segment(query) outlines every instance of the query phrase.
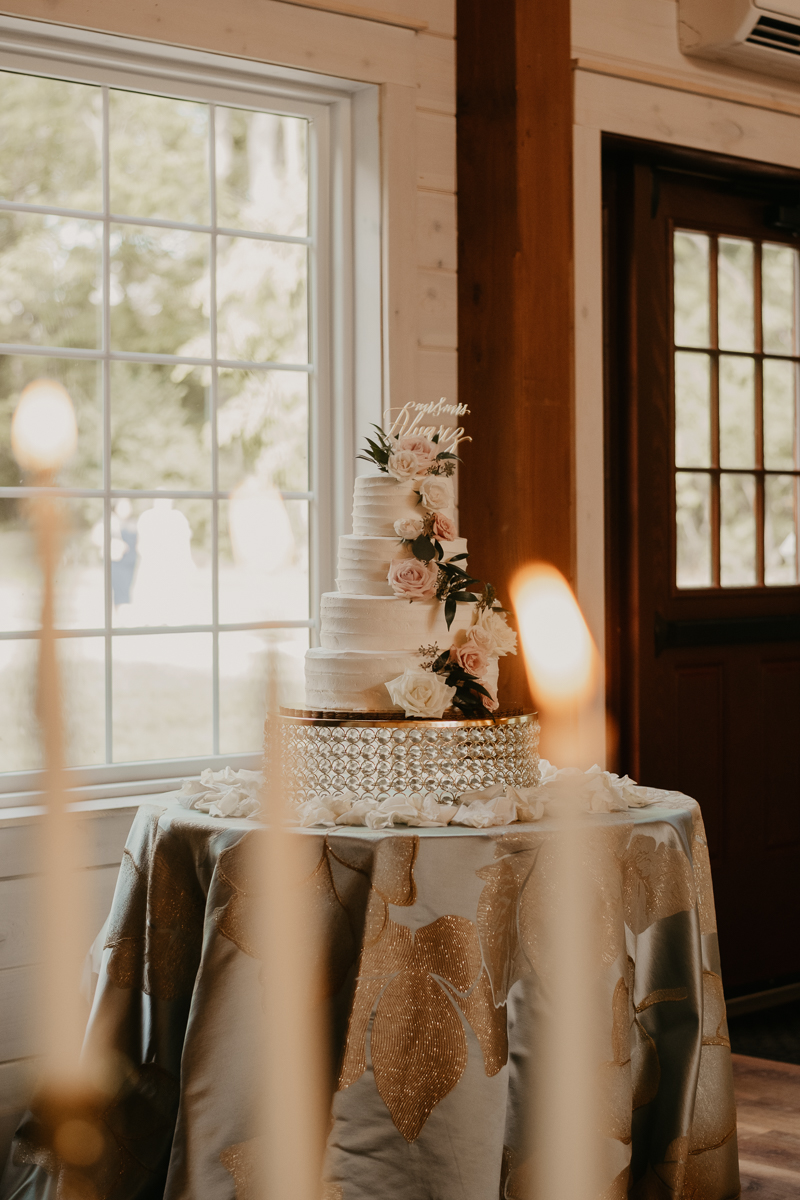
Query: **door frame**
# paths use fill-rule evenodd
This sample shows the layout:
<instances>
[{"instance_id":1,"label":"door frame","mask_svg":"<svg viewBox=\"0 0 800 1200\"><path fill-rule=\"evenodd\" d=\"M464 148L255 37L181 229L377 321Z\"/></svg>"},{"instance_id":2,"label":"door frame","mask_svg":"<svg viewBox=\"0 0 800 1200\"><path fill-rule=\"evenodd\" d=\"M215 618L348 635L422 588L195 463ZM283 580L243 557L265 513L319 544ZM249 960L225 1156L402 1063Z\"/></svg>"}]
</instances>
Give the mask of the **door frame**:
<instances>
[{"instance_id":1,"label":"door frame","mask_svg":"<svg viewBox=\"0 0 800 1200\"><path fill-rule=\"evenodd\" d=\"M636 268L633 240L634 223L642 218L633 208L634 172L639 171L639 196L642 189L642 172L651 171L651 204L658 204L658 168L740 188L755 187L778 197L792 190L800 203L800 170L616 135L602 135L603 188L603 249L604 531L606 701L608 716L608 765L638 776L640 768L638 752L639 677L637 644L639 639L637 499L637 407L628 387L635 370L635 347L633 343L636 316L625 308ZM779 619L797 612L797 591L778 588L761 595L765 612ZM699 618L706 591L677 592L672 586L669 604L671 615ZM741 616L752 602L752 593L744 589L728 588L716 594L731 617Z\"/></svg>"}]
</instances>

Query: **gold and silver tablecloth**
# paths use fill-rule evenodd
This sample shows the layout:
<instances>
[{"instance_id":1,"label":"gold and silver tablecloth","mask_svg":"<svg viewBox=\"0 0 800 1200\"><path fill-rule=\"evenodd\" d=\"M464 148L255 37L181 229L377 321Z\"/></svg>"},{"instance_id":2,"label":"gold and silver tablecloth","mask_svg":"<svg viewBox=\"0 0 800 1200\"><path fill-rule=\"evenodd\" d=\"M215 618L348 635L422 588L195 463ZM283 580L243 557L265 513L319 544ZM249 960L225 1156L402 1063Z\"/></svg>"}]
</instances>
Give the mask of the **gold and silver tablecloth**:
<instances>
[{"instance_id":1,"label":"gold and silver tablecloth","mask_svg":"<svg viewBox=\"0 0 800 1200\"><path fill-rule=\"evenodd\" d=\"M324 926L334 1087L325 1169L324 1200L517 1200L534 1196L527 1096L537 1065L537 1016L547 1004L548 965L544 931L558 899L553 850L558 824L547 818L533 825L479 830L307 830L316 866L306 883ZM140 808L129 837L107 929L88 1041L126 1064L119 1093L104 1113L105 1152L80 1175L91 1200L259 1200L253 1184L254 1039L261 1014L262 972L247 914L254 886L247 843L263 835L248 822L212 820L173 806ZM671 799L643 810L590 816L592 850L586 864L595 890L590 975L596 987L603 1059L590 1067L600 1087L604 1180L597 1200L728 1200L739 1195L734 1098L708 856L699 807L691 801ZM40 1125L30 1116L22 1128L0 1194L6 1200L55 1200L58 1164L42 1147Z\"/></svg>"}]
</instances>

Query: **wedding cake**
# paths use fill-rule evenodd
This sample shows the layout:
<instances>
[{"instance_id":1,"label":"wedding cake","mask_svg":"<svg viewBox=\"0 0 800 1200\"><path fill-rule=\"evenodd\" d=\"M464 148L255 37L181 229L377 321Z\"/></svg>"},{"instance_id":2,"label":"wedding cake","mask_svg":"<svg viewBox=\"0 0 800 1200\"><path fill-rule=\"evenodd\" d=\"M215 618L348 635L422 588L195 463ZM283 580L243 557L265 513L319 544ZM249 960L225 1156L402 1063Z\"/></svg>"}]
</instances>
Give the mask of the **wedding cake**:
<instances>
[{"instance_id":1,"label":"wedding cake","mask_svg":"<svg viewBox=\"0 0 800 1200\"><path fill-rule=\"evenodd\" d=\"M498 661L503 655L516 653L516 638L490 584L482 585L467 572L467 543L457 532L453 480L459 429L388 434L379 429L362 455L378 472L355 479L352 533L339 538L337 591L322 594L320 616L320 646L308 650L305 667L307 709L316 713L402 713L412 718L489 717L498 710Z\"/></svg>"}]
</instances>

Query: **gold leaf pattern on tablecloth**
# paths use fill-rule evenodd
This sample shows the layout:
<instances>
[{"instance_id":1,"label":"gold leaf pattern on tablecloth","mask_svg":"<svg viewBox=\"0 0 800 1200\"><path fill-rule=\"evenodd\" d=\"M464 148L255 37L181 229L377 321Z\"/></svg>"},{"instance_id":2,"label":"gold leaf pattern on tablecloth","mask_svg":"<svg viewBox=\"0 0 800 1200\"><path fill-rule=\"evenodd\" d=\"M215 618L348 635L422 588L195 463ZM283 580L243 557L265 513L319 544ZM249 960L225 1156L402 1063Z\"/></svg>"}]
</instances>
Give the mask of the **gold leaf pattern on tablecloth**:
<instances>
[{"instance_id":1,"label":"gold leaf pattern on tablecloth","mask_svg":"<svg viewBox=\"0 0 800 1200\"><path fill-rule=\"evenodd\" d=\"M499 1200L531 1200L532 1195L533 1173L530 1159L519 1161L519 1156L513 1149L504 1144L501 1171Z\"/></svg>"},{"instance_id":2,"label":"gold leaf pattern on tablecloth","mask_svg":"<svg viewBox=\"0 0 800 1200\"><path fill-rule=\"evenodd\" d=\"M655 838L637 833L630 840L622 858L623 882L623 900L626 923L634 934L640 934L656 921L693 908L695 904L695 890L691 864L683 850L664 842L656 844Z\"/></svg>"},{"instance_id":3,"label":"gold leaf pattern on tablecloth","mask_svg":"<svg viewBox=\"0 0 800 1200\"><path fill-rule=\"evenodd\" d=\"M722 978L714 972L703 970L703 1027L702 1046L730 1046L727 1023L727 1015Z\"/></svg>"},{"instance_id":4,"label":"gold leaf pattern on tablecloth","mask_svg":"<svg viewBox=\"0 0 800 1200\"><path fill-rule=\"evenodd\" d=\"M666 1002L678 1002L688 999L688 990L685 988L666 988L655 990L646 996L640 1003L636 1005L636 1012L640 1013L656 1004Z\"/></svg>"},{"instance_id":5,"label":"gold leaf pattern on tablecloth","mask_svg":"<svg viewBox=\"0 0 800 1200\"><path fill-rule=\"evenodd\" d=\"M317 864L297 890L297 904L308 904L320 924L320 935L315 941L324 962L315 965L313 976L321 981L322 994L316 999L337 995L357 957L364 911L370 887L369 871L359 862L362 843L349 848L351 862L341 848L336 853L327 836L322 843ZM219 932L252 958L260 959L253 924L256 912L252 899L258 894L258 832L253 831L220 854L217 870L218 880L229 887L230 895L215 917ZM405 862L409 856L407 849L401 856Z\"/></svg>"},{"instance_id":6,"label":"gold leaf pattern on tablecloth","mask_svg":"<svg viewBox=\"0 0 800 1200\"><path fill-rule=\"evenodd\" d=\"M409 907L415 904L417 897L417 889L414 874L414 868L419 850L419 837L415 835L398 837L385 838L377 843L371 879L373 889L381 894L389 904L402 907Z\"/></svg>"},{"instance_id":7,"label":"gold leaf pattern on tablecloth","mask_svg":"<svg viewBox=\"0 0 800 1200\"><path fill-rule=\"evenodd\" d=\"M513 984L531 970L530 940L526 935L528 931L528 909L520 903L535 863L538 849L544 840L542 836L526 836L516 835L499 839L495 844L495 861L477 871L477 876L485 881L478 903L477 922L481 946L495 1004L504 1005Z\"/></svg>"},{"instance_id":8,"label":"gold leaf pattern on tablecloth","mask_svg":"<svg viewBox=\"0 0 800 1200\"><path fill-rule=\"evenodd\" d=\"M199 882L190 844L160 830L156 813L150 839L139 846L143 862L137 862L128 847L124 851L118 888L127 890L127 901L114 904L105 944L111 951L107 969L110 980L118 987L125 989L137 988L158 999L171 1000L191 994L200 960L206 897Z\"/></svg>"},{"instance_id":9,"label":"gold leaf pattern on tablecloth","mask_svg":"<svg viewBox=\"0 0 800 1200\"><path fill-rule=\"evenodd\" d=\"M480 975L478 981L468 994L462 997L451 990L451 995L463 1012L477 1039L483 1053L485 1073L489 1077L498 1073L508 1060L507 1010L505 1005L495 1007L488 974L484 968Z\"/></svg>"},{"instance_id":10,"label":"gold leaf pattern on tablecloth","mask_svg":"<svg viewBox=\"0 0 800 1200\"><path fill-rule=\"evenodd\" d=\"M612 998L612 1048L613 1060L620 1065L630 1062L630 1027L631 1023L630 1008L630 995L626 979L621 977L617 982Z\"/></svg>"},{"instance_id":11,"label":"gold leaf pattern on tablecloth","mask_svg":"<svg viewBox=\"0 0 800 1200\"><path fill-rule=\"evenodd\" d=\"M488 980L477 997L470 995L480 984L483 968L476 926L464 917L444 916L414 932L388 919L375 940L365 943L339 1084L341 1090L356 1081L366 1068L366 1034L372 1009L376 1007L370 1037L370 1053L376 1086L396 1126L409 1143L417 1138L432 1110L457 1084L466 1066L468 1049L465 1032L453 1000L479 1018L479 1036L487 1069L494 1068L500 1050L497 1029L487 1020Z\"/></svg>"},{"instance_id":12,"label":"gold leaf pattern on tablecloth","mask_svg":"<svg viewBox=\"0 0 800 1200\"><path fill-rule=\"evenodd\" d=\"M700 926L701 935L715 933L717 929L709 852L700 805L695 805L692 811L692 860Z\"/></svg>"},{"instance_id":13,"label":"gold leaf pattern on tablecloth","mask_svg":"<svg viewBox=\"0 0 800 1200\"><path fill-rule=\"evenodd\" d=\"M220 1162L233 1177L236 1200L257 1200L259 1193L259 1152L261 1139L251 1139L243 1142L234 1144L222 1150L219 1155Z\"/></svg>"},{"instance_id":14,"label":"gold leaf pattern on tablecloth","mask_svg":"<svg viewBox=\"0 0 800 1200\"><path fill-rule=\"evenodd\" d=\"M230 888L230 895L224 906L217 911L215 919L219 932L250 957L258 958L257 939L253 928L254 910L252 899L257 893L257 874L251 861L255 850L251 834L248 834L219 854L216 873L218 882L225 884Z\"/></svg>"},{"instance_id":15,"label":"gold leaf pattern on tablecloth","mask_svg":"<svg viewBox=\"0 0 800 1200\"><path fill-rule=\"evenodd\" d=\"M619 978L612 997L612 1019L611 1042L613 1059L601 1065L599 1078L600 1098L598 1108L602 1134L628 1145L631 1140L631 1097L630 1034L632 1015L629 989L625 978Z\"/></svg>"}]
</instances>

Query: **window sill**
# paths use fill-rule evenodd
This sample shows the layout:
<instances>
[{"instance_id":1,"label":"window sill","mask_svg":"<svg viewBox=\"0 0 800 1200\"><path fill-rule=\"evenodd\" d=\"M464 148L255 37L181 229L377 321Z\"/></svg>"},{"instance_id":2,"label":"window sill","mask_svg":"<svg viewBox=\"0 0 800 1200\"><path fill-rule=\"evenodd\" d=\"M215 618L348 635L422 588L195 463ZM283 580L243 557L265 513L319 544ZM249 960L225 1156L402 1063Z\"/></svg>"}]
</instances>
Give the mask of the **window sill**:
<instances>
[{"instance_id":1,"label":"window sill","mask_svg":"<svg viewBox=\"0 0 800 1200\"><path fill-rule=\"evenodd\" d=\"M179 787L181 781L172 781L176 786L164 789L141 791L141 785L131 784L128 794L118 796L76 800L69 804L70 811L95 816L138 809L141 804L163 802L162 797L171 796ZM26 824L37 821L46 814L46 807L39 803L32 803L30 796L27 803L22 803L12 806L0 808L0 829L9 827L16 824Z\"/></svg>"}]
</instances>

